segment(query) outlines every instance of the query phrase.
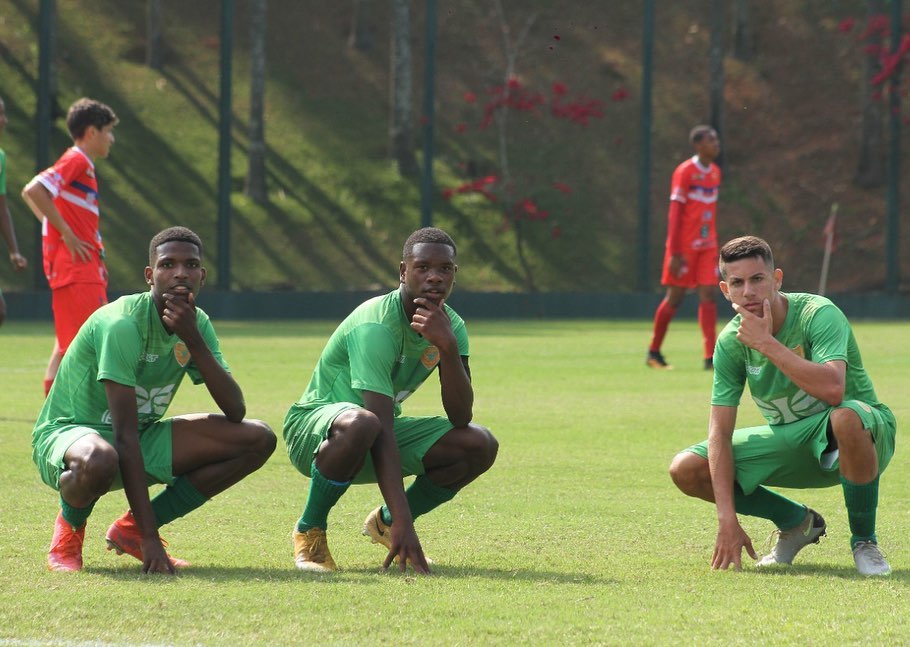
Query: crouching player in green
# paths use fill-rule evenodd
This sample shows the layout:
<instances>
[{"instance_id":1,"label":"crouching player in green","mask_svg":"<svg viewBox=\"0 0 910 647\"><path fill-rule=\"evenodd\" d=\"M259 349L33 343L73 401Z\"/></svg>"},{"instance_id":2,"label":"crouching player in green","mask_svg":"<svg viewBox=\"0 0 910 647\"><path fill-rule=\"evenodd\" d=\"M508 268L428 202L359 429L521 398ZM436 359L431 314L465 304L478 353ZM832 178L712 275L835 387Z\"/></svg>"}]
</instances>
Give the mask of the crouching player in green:
<instances>
[{"instance_id":1,"label":"crouching player in green","mask_svg":"<svg viewBox=\"0 0 910 647\"><path fill-rule=\"evenodd\" d=\"M195 306L195 297L205 279L200 238L187 228L173 226L151 239L145 277L151 291L121 298L97 310L80 329L62 364L33 431L33 458L45 483L60 492L60 506L47 565L53 571L78 571L83 567L82 550L87 520L98 498L112 489L123 487L130 507L106 532L108 549L140 559L143 572L172 574L187 562L169 556L157 528L193 510L262 466L275 449L276 437L264 422L244 419L246 411L243 395L221 354L218 340L207 315ZM223 414L191 414L162 419L185 373L197 384L204 383ZM147 488L152 482L168 485L151 501Z\"/></svg>"},{"instance_id":2,"label":"crouching player in green","mask_svg":"<svg viewBox=\"0 0 910 647\"><path fill-rule=\"evenodd\" d=\"M737 513L769 519L778 527L776 545L757 565L791 564L798 551L825 535L826 523L820 514L775 492L766 486L794 488L842 487L851 533L851 546L856 567L862 575L887 575L891 570L877 544L876 530L879 478L893 455L896 430L894 414L878 399L865 368L850 325L843 313L828 299L813 294L779 292L784 274L775 268L770 247L760 238L748 236L730 241L720 249L721 290L737 314L721 333L716 345L708 440L677 454L670 467L671 478L683 493L716 503L718 530L712 562L713 569L740 568L743 547L756 560L752 542L737 520ZM734 430L739 402L745 384L769 425Z\"/></svg>"},{"instance_id":3,"label":"crouching player in green","mask_svg":"<svg viewBox=\"0 0 910 647\"><path fill-rule=\"evenodd\" d=\"M455 243L443 230L425 227L413 233L404 244L399 289L362 303L338 326L323 351L304 395L291 407L285 419L284 434L290 459L297 469L311 479L306 506L293 532L295 565L303 571L327 572L337 570L326 540L327 517L331 509L352 483L377 483L386 505L375 508L366 519L362 533L388 549L383 568L396 559L402 572L409 562L418 574L430 571L415 529L413 520L453 498L458 491L493 466L499 444L487 429L473 423L473 392L468 364L468 339L464 322L445 302L452 290L457 269ZM410 417L400 415L402 402L438 368L444 416ZM405 493L402 476L417 475Z\"/></svg>"}]
</instances>

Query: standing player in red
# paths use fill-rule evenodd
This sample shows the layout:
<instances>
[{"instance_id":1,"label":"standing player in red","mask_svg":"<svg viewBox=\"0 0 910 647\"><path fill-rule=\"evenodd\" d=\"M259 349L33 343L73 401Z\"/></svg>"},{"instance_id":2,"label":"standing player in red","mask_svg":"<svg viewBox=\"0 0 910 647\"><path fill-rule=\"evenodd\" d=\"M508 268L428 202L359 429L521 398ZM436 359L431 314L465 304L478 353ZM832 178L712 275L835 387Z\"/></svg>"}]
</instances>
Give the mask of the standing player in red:
<instances>
[{"instance_id":1,"label":"standing player in red","mask_svg":"<svg viewBox=\"0 0 910 647\"><path fill-rule=\"evenodd\" d=\"M74 144L49 168L35 176L22 191L22 196L42 225L44 271L51 289L56 338L45 376L44 385L46 396L55 378L60 361L82 324L99 307L107 303L106 291L108 275L104 262L104 249L99 229L98 187L94 159L107 157L114 140L113 130L119 120L109 106L91 99L78 99L69 109L66 122Z\"/></svg>"},{"instance_id":2,"label":"standing player in red","mask_svg":"<svg viewBox=\"0 0 910 647\"><path fill-rule=\"evenodd\" d=\"M716 209L722 170L714 163L720 152L720 141L716 131L708 125L699 125L691 130L690 139L696 154L678 166L672 176L667 240L661 282L668 289L654 316L653 334L646 361L647 366L660 369L672 368L661 354L660 349L670 323L688 289L696 289L699 297L698 318L704 341L704 369L713 370L713 352L716 339L717 309L715 299L715 287L718 283L717 264Z\"/></svg>"}]
</instances>

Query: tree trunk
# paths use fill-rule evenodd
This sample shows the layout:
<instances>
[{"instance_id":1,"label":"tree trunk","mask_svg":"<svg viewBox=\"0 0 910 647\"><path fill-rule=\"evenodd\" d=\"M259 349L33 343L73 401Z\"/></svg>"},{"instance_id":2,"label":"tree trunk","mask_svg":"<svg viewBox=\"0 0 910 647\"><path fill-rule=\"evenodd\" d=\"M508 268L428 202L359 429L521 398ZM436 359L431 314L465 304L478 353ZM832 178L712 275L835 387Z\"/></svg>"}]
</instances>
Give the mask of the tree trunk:
<instances>
[{"instance_id":1,"label":"tree trunk","mask_svg":"<svg viewBox=\"0 0 910 647\"><path fill-rule=\"evenodd\" d=\"M267 202L266 165L265 158L266 150L264 128L264 102L266 62L267 0L251 0L251 18L250 25L251 47L251 78L249 152L245 192L255 203L262 204Z\"/></svg>"},{"instance_id":2,"label":"tree trunk","mask_svg":"<svg viewBox=\"0 0 910 647\"><path fill-rule=\"evenodd\" d=\"M161 13L161 0L147 0L147 34L146 65L151 68L157 70L161 70L163 66L163 39Z\"/></svg>"},{"instance_id":3,"label":"tree trunk","mask_svg":"<svg viewBox=\"0 0 910 647\"><path fill-rule=\"evenodd\" d=\"M57 57L58 45L58 22L59 18L56 0L49 0L50 11L49 30L49 90L51 110L51 120L54 121L67 115L67 107L60 104L59 99L59 78Z\"/></svg>"},{"instance_id":4,"label":"tree trunk","mask_svg":"<svg viewBox=\"0 0 910 647\"><path fill-rule=\"evenodd\" d=\"M741 61L751 61L755 53L753 32L750 14L749 0L735 0L734 7L733 50L733 54L735 58Z\"/></svg>"},{"instance_id":5,"label":"tree trunk","mask_svg":"<svg viewBox=\"0 0 910 647\"><path fill-rule=\"evenodd\" d=\"M368 14L368 7L370 0L352 0L353 7L352 14L351 31L348 40L348 46L363 52L369 51L372 47L373 43L373 34L369 27Z\"/></svg>"},{"instance_id":6,"label":"tree trunk","mask_svg":"<svg viewBox=\"0 0 910 647\"><path fill-rule=\"evenodd\" d=\"M710 39L710 79L709 83L710 105L710 125L715 129L719 136L723 138L723 119L724 87L725 81L724 76L723 21L723 0L713 0ZM720 167L723 162L723 151L715 161Z\"/></svg>"},{"instance_id":7,"label":"tree trunk","mask_svg":"<svg viewBox=\"0 0 910 647\"><path fill-rule=\"evenodd\" d=\"M390 126L389 130L391 155L396 161L399 173L403 177L413 177L417 175L418 167L413 148L412 67L410 9L408 0L391 0L391 58L390 91L391 97Z\"/></svg>"},{"instance_id":8,"label":"tree trunk","mask_svg":"<svg viewBox=\"0 0 910 647\"><path fill-rule=\"evenodd\" d=\"M857 170L854 177L854 184L864 188L871 188L883 186L886 178L884 137L883 132L884 110L883 100L874 96L875 92L870 80L881 71L880 55L874 51L866 52L861 95L862 118ZM881 0L867 0L867 20L884 12ZM879 49L885 45L880 32L874 30L863 43L864 47L872 46Z\"/></svg>"}]
</instances>

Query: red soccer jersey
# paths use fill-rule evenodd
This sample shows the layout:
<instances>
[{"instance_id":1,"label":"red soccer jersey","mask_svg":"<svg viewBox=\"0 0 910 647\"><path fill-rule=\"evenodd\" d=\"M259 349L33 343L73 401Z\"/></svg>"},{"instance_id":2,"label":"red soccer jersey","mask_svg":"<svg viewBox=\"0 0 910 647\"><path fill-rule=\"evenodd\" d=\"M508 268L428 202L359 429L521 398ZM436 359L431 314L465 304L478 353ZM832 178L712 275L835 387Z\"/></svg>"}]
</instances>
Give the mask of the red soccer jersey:
<instances>
[{"instance_id":1,"label":"red soccer jersey","mask_svg":"<svg viewBox=\"0 0 910 647\"><path fill-rule=\"evenodd\" d=\"M89 261L74 261L58 230L45 219L42 227L43 261L45 274L52 289L75 283L98 283L106 285L108 276L104 261L104 249L99 229L98 187L93 162L76 146L68 149L53 166L39 174L38 180L52 194L55 207L79 239L92 243L95 249Z\"/></svg>"},{"instance_id":2,"label":"red soccer jersey","mask_svg":"<svg viewBox=\"0 0 910 647\"><path fill-rule=\"evenodd\" d=\"M721 169L713 162L706 168L699 163L696 155L678 166L672 175L670 200L682 203L683 208L678 231L677 252L682 253L717 247L716 229L715 225L717 200L721 181Z\"/></svg>"}]
</instances>

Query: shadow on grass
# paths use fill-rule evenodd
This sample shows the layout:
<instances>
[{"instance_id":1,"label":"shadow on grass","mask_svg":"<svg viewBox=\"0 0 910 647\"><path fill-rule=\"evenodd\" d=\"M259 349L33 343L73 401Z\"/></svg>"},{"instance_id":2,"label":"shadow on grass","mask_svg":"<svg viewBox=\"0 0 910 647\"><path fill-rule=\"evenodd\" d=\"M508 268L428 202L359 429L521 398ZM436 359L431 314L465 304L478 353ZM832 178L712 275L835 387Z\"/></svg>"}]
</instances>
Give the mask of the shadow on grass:
<instances>
[{"instance_id":1,"label":"shadow on grass","mask_svg":"<svg viewBox=\"0 0 910 647\"><path fill-rule=\"evenodd\" d=\"M364 575L377 582L375 576L410 579L420 578L409 569L405 574L394 567L385 572L377 567L361 567L345 568L333 574L306 573L289 568L233 567L201 566L179 570L178 577L182 579L200 579L210 581L237 582L275 581L282 582L299 581L309 583L328 584L334 582L347 584L353 581L368 581ZM527 569L469 568L435 566L430 577L459 579L478 578L493 580L562 584L595 585L618 584L618 580L580 572L560 572ZM120 581L134 580L139 576L138 567L94 567L86 566L82 572L88 575L99 575ZM162 577L162 582L170 579Z\"/></svg>"},{"instance_id":2,"label":"shadow on grass","mask_svg":"<svg viewBox=\"0 0 910 647\"><path fill-rule=\"evenodd\" d=\"M873 577L860 575L855 568L850 566L836 567L822 565L803 564L790 566L775 566L750 569L746 571L749 575L762 577L766 576L779 577L811 576L828 577L865 581L872 581L879 580L883 582L901 583L910 585L910 570L894 569L889 576L881 577Z\"/></svg>"}]
</instances>

